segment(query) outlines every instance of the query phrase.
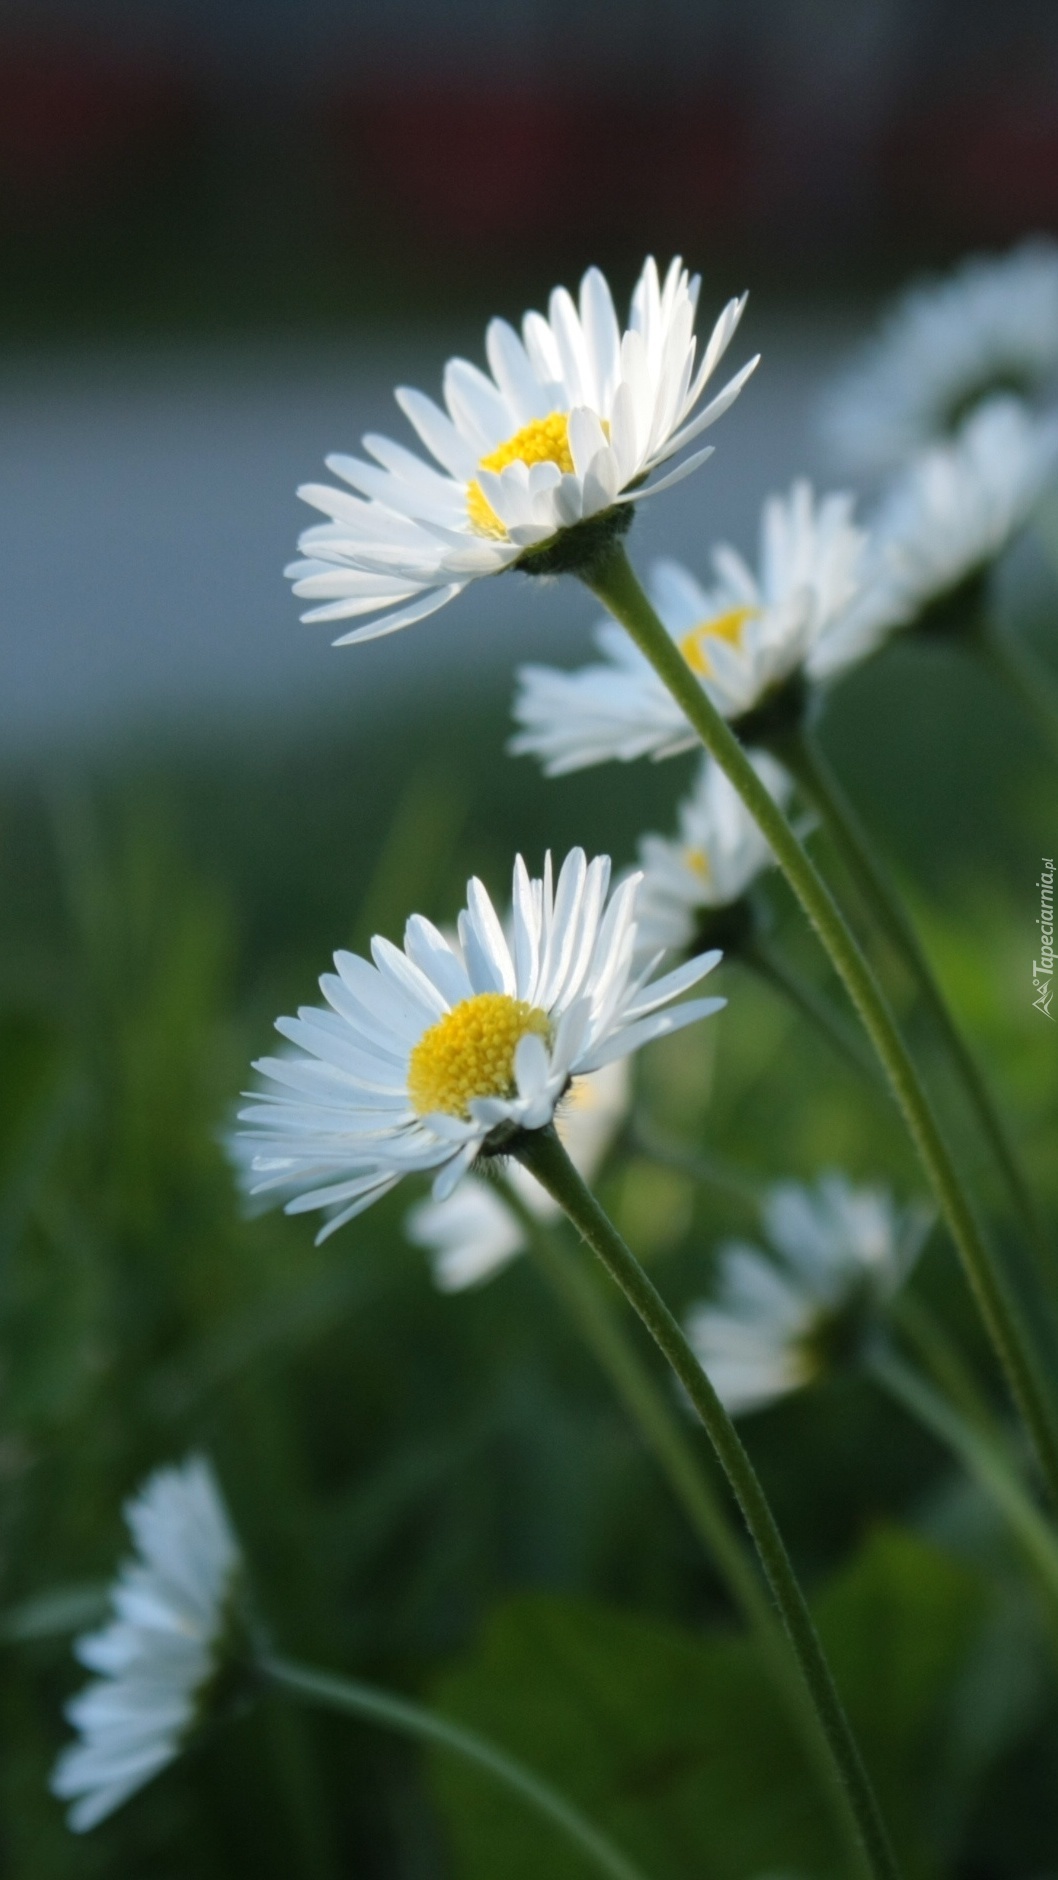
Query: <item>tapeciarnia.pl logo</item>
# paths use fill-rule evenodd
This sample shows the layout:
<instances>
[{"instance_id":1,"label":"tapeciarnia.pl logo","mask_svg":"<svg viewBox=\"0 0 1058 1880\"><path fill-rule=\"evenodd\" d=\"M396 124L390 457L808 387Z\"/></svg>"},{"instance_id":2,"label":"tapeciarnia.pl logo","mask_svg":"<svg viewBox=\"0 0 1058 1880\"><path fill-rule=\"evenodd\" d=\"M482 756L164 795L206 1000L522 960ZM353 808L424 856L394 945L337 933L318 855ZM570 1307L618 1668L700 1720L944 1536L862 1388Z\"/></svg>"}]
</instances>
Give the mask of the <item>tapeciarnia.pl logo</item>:
<instances>
[{"instance_id":1,"label":"tapeciarnia.pl logo","mask_svg":"<svg viewBox=\"0 0 1058 1880\"><path fill-rule=\"evenodd\" d=\"M1040 929L1040 959L1033 962L1033 986L1036 996L1033 1001L1033 1006L1054 1022L1054 1016L1050 1009L1053 989L1054 957L1054 910L1053 897L1055 865L1053 858L1042 858L1041 875L1037 884L1040 890L1041 912L1036 922Z\"/></svg>"}]
</instances>

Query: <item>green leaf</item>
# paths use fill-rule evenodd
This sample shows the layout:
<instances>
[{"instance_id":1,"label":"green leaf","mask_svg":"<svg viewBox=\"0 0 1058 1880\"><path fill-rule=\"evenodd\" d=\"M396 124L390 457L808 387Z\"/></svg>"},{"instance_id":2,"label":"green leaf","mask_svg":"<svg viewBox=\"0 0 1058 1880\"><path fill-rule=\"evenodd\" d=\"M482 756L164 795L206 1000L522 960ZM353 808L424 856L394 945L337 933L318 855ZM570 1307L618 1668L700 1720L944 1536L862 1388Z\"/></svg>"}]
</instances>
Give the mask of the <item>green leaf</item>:
<instances>
[{"instance_id":1,"label":"green leaf","mask_svg":"<svg viewBox=\"0 0 1058 1880\"><path fill-rule=\"evenodd\" d=\"M441 1678L433 1694L439 1708L490 1735L559 1784L658 1880L697 1873L728 1880L779 1870L842 1875L842 1854L817 1780L792 1735L751 1641L721 1633L704 1635L588 1602L541 1594L518 1597L496 1611L475 1651ZM818 1621L909 1872L931 1873L932 1778L949 1694L987 1603L979 1581L936 1549L901 1531L878 1532L818 1601ZM584 1866L542 1828L452 1760L435 1754L431 1775L450 1832L459 1880L580 1879Z\"/></svg>"}]
</instances>

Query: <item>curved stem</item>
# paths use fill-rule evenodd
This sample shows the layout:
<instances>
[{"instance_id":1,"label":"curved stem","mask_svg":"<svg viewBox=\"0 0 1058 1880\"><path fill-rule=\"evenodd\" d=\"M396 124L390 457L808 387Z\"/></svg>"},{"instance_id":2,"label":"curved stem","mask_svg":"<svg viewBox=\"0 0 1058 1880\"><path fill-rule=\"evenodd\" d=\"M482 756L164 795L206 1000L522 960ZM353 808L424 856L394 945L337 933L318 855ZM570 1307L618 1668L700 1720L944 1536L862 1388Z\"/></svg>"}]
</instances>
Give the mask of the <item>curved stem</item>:
<instances>
[{"instance_id":1,"label":"curved stem","mask_svg":"<svg viewBox=\"0 0 1058 1880\"><path fill-rule=\"evenodd\" d=\"M1033 1345L963 1190L924 1087L872 970L820 874L653 609L619 542L582 576L640 648L753 815L844 984L872 1041L958 1250L983 1319L1006 1372L1015 1399L1030 1432L1054 1502L1058 1506L1058 1438Z\"/></svg>"},{"instance_id":2,"label":"curved stem","mask_svg":"<svg viewBox=\"0 0 1058 1880\"><path fill-rule=\"evenodd\" d=\"M1058 1281L1055 1250L1049 1243L1037 1206L1004 1122L971 1051L961 1033L901 901L872 852L871 844L850 802L814 739L803 732L783 742L781 756L819 815L841 859L875 921L900 953L947 1049L979 1127L1002 1174L1018 1216L1044 1270L1045 1281L1052 1289Z\"/></svg>"},{"instance_id":3,"label":"curved stem","mask_svg":"<svg viewBox=\"0 0 1058 1880\"><path fill-rule=\"evenodd\" d=\"M1053 754L1058 755L1058 685L1050 670L1022 638L993 626L986 626L971 641L973 648L1016 696L1031 718Z\"/></svg>"},{"instance_id":4,"label":"curved stem","mask_svg":"<svg viewBox=\"0 0 1058 1880\"><path fill-rule=\"evenodd\" d=\"M552 1126L519 1135L511 1149L559 1205L605 1266L666 1358L699 1415L741 1509L855 1819L863 1872L893 1880L898 1871L878 1805L804 1598L767 1499L736 1430L674 1316L575 1169Z\"/></svg>"},{"instance_id":5,"label":"curved stem","mask_svg":"<svg viewBox=\"0 0 1058 1880\"><path fill-rule=\"evenodd\" d=\"M797 1012L815 1026L845 1063L877 1086L880 1082L876 1061L861 1048L858 1036L850 1032L825 996L809 981L796 973L761 941L754 941L742 950L741 957L763 980L781 994Z\"/></svg>"},{"instance_id":6,"label":"curved stem","mask_svg":"<svg viewBox=\"0 0 1058 1880\"><path fill-rule=\"evenodd\" d=\"M643 1880L642 1872L609 1841L573 1804L541 1777L473 1731L414 1702L356 1680L312 1669L280 1658L265 1655L258 1668L280 1688L311 1703L358 1718L450 1752L476 1765L518 1796L575 1844L593 1867L613 1880Z\"/></svg>"},{"instance_id":7,"label":"curved stem","mask_svg":"<svg viewBox=\"0 0 1058 1880\"><path fill-rule=\"evenodd\" d=\"M524 1226L537 1261L639 1429L706 1554L754 1636L784 1708L826 1790L828 1803L836 1811L838 1829L855 1854L858 1850L858 1835L822 1729L776 1616L766 1588L681 1423L602 1291L595 1275L558 1243L557 1236L527 1210L515 1190L508 1186L507 1195Z\"/></svg>"},{"instance_id":8,"label":"curved stem","mask_svg":"<svg viewBox=\"0 0 1058 1880\"><path fill-rule=\"evenodd\" d=\"M961 1415L947 1399L893 1352L881 1351L868 1360L869 1373L891 1398L953 1453L996 1506L1025 1551L1052 1601L1058 1602L1058 1543L1052 1528L1022 1482L1016 1464L1003 1443Z\"/></svg>"}]
</instances>

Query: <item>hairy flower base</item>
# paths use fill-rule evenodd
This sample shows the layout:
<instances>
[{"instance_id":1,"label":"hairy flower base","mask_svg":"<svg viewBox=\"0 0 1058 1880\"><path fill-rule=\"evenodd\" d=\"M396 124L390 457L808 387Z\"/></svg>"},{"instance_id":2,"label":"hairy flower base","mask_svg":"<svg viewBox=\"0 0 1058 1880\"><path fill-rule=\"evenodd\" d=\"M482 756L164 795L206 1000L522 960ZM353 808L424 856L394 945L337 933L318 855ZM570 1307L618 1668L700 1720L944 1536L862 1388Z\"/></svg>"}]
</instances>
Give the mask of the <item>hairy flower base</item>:
<instances>
[{"instance_id":1,"label":"hairy flower base","mask_svg":"<svg viewBox=\"0 0 1058 1880\"><path fill-rule=\"evenodd\" d=\"M408 1071L408 1094L418 1115L442 1114L468 1119L472 1099L513 1096L515 1089L515 1054L522 1038L533 1033L551 1043L552 1028L546 1012L505 994L483 992L461 1002L424 1033L411 1054Z\"/></svg>"},{"instance_id":2,"label":"hairy flower base","mask_svg":"<svg viewBox=\"0 0 1058 1880\"><path fill-rule=\"evenodd\" d=\"M595 516L558 532L541 546L527 549L513 565L521 572L532 575L549 575L563 573L585 576L595 563L604 557L611 544L629 530L634 519L634 508L628 504L618 504Z\"/></svg>"}]
</instances>

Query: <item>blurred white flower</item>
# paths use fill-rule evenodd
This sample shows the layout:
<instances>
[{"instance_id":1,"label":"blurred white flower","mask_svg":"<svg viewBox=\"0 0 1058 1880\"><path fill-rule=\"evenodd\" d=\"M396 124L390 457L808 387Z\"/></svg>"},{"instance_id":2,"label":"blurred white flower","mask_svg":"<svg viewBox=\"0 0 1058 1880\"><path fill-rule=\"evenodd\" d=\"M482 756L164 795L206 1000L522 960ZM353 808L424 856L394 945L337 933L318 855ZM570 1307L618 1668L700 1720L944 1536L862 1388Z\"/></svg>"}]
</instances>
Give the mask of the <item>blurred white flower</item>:
<instances>
[{"instance_id":1,"label":"blurred white flower","mask_svg":"<svg viewBox=\"0 0 1058 1880\"><path fill-rule=\"evenodd\" d=\"M103 1630L79 1638L74 1649L80 1662L99 1675L68 1704L66 1714L81 1736L58 1758L51 1785L56 1796L73 1801L68 1817L70 1827L79 1832L94 1827L177 1757L194 1726L208 1710L209 1689L220 1668L229 1639L235 1588L240 1572L240 1552L210 1465L198 1457L154 1473L124 1510L138 1556L122 1567L111 1594L114 1617Z\"/></svg>"},{"instance_id":2,"label":"blurred white flower","mask_svg":"<svg viewBox=\"0 0 1058 1880\"><path fill-rule=\"evenodd\" d=\"M662 949L685 950L696 937L705 911L726 907L740 899L760 872L775 860L772 851L752 816L718 764L704 755L693 792L679 807L679 836L673 839L647 833L638 844L643 879L637 902L637 946L644 957ZM764 752L751 752L750 761L773 798L784 808L789 799L793 783L779 763Z\"/></svg>"},{"instance_id":3,"label":"blurred white flower","mask_svg":"<svg viewBox=\"0 0 1058 1880\"><path fill-rule=\"evenodd\" d=\"M489 1278L526 1248L525 1228L499 1187L472 1174L445 1200L426 1200L409 1211L405 1227L410 1239L429 1253L435 1282L444 1291L461 1290ZM555 1113L556 1128L577 1170L590 1183L628 1109L629 1080L628 1060L620 1059L576 1081ZM560 1207L525 1168L513 1161L504 1174L526 1208L543 1222L560 1217Z\"/></svg>"},{"instance_id":4,"label":"blurred white flower","mask_svg":"<svg viewBox=\"0 0 1058 1880\"><path fill-rule=\"evenodd\" d=\"M808 482L798 481L786 496L769 497L762 512L758 568L755 574L733 548L723 544L712 553L718 584L707 591L682 565L668 560L654 563L647 586L657 613L718 710L733 721L745 716L801 667L813 677L819 647L855 597L866 537L852 520L852 498L842 493L816 499ZM510 751L538 757L549 776L614 759L670 756L697 743L696 734L646 659L622 628L607 620L596 631L596 641L606 660L572 672L536 665L522 666L513 712L521 729L510 742Z\"/></svg>"},{"instance_id":5,"label":"blurred white flower","mask_svg":"<svg viewBox=\"0 0 1058 1880\"><path fill-rule=\"evenodd\" d=\"M611 863L574 849L553 884L549 856L541 880L531 880L520 856L515 862L509 939L481 882L470 881L456 948L422 916L410 917L402 950L379 936L372 943L373 963L343 951L320 984L330 1009L303 1008L297 1018L277 1020L277 1028L299 1053L260 1060L255 1067L270 1084L241 1115L247 1141L257 1145L252 1165L253 1192L288 1194L287 1211L328 1210L321 1238L366 1208L408 1173L436 1169L435 1200L449 1195L480 1153L512 1131L547 1126L571 1082L721 1008L724 999L697 999L663 1011L714 968L720 953L703 954L651 983L634 970L638 876L627 878L608 896Z\"/></svg>"},{"instance_id":6,"label":"blurred white flower","mask_svg":"<svg viewBox=\"0 0 1058 1880\"><path fill-rule=\"evenodd\" d=\"M934 603L945 600L964 583L985 572L1026 524L1058 467L1058 416L1037 417L1018 399L1007 396L986 400L965 421L953 438L924 450L892 485L882 501L871 526L863 597L838 624L827 653L841 657L843 635L861 634L871 622L876 632L916 623Z\"/></svg>"},{"instance_id":7,"label":"blurred white flower","mask_svg":"<svg viewBox=\"0 0 1058 1880\"><path fill-rule=\"evenodd\" d=\"M449 360L444 377L445 411L420 392L401 387L396 400L440 468L382 435L362 440L370 461L340 454L327 458L328 467L357 493L308 484L298 494L331 519L304 532L298 544L305 558L287 568L298 595L320 603L303 616L306 621L338 621L372 614L371 622L344 634L337 645L380 636L425 617L451 600L473 579L501 571L579 523L658 491L695 469L711 451L697 451L652 485L646 481L728 410L757 362L753 359L694 417L695 408L736 330L746 299L730 301L718 319L697 368L694 327L700 282L674 259L662 283L653 258L647 260L633 294L628 329L620 331L608 283L595 267L582 278L578 307L563 287L551 293L548 319L533 311L524 316L521 338L504 320L494 319L485 333L489 375L463 359Z\"/></svg>"},{"instance_id":8,"label":"blurred white flower","mask_svg":"<svg viewBox=\"0 0 1058 1880\"><path fill-rule=\"evenodd\" d=\"M769 1252L739 1241L720 1248L715 1300L692 1308L687 1321L688 1338L716 1391L732 1415L755 1409L808 1383L836 1363L856 1357L877 1318L906 1277L920 1249L930 1215L917 1207L900 1210L884 1190L855 1187L841 1174L829 1174L809 1189L793 1183L777 1185L762 1211Z\"/></svg>"},{"instance_id":9,"label":"blurred white flower","mask_svg":"<svg viewBox=\"0 0 1058 1880\"><path fill-rule=\"evenodd\" d=\"M896 470L919 449L952 433L980 400L1010 390L1028 396L1047 387L1058 374L1058 243L1038 237L1002 256L969 258L947 278L914 286L889 311L877 336L868 343L834 384L822 409L822 427L835 454L850 470Z\"/></svg>"}]
</instances>

